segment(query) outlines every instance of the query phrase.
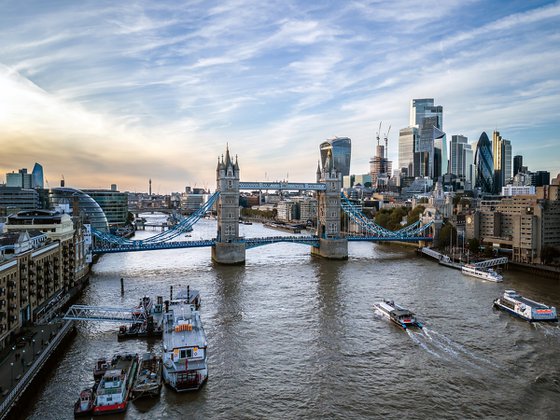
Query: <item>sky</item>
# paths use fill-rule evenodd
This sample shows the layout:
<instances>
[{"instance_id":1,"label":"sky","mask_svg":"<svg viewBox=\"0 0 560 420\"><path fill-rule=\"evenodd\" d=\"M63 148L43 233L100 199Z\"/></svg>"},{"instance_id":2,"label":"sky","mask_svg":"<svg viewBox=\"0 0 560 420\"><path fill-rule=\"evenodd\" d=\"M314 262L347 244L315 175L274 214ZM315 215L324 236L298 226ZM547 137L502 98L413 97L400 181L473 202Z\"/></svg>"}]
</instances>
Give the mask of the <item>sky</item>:
<instances>
[{"instance_id":1,"label":"sky","mask_svg":"<svg viewBox=\"0 0 560 420\"><path fill-rule=\"evenodd\" d=\"M42 163L49 186L56 187L63 176L67 186L82 188L107 188L115 182L121 191L147 191L150 177L154 193L183 192L186 185L214 189L217 158L225 153L226 145L238 157L242 181L288 180L292 182L314 181L321 141L335 136L352 138L351 174L369 173L369 159L373 156L380 122L382 135L388 132L389 157L397 168L399 130L408 126L411 98L432 98L443 107L443 128L450 140L452 134L463 134L472 142L496 129L512 143L513 155L521 154L530 171L547 170L555 177L560 171L560 2L539 1L477 1L471 0L377 1L207 0L195 1L0 1L0 182L5 181L5 173Z\"/></svg>"}]
</instances>

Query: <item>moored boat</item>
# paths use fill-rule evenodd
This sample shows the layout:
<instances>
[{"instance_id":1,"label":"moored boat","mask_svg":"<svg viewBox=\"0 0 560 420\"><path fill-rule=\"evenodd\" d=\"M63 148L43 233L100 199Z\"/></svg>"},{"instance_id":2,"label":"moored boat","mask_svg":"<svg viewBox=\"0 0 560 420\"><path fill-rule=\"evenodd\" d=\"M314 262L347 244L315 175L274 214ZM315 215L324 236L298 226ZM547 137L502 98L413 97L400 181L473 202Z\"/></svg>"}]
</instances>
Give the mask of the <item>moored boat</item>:
<instances>
[{"instance_id":1,"label":"moored boat","mask_svg":"<svg viewBox=\"0 0 560 420\"><path fill-rule=\"evenodd\" d=\"M79 397L74 406L74 416L77 417L88 416L92 414L93 410L93 404L95 396L94 388L88 388L81 391Z\"/></svg>"},{"instance_id":2,"label":"moored boat","mask_svg":"<svg viewBox=\"0 0 560 420\"><path fill-rule=\"evenodd\" d=\"M160 356L149 353L145 353L141 359L136 380L132 389L132 398L136 399L144 397L158 397L160 393L162 385L162 359Z\"/></svg>"},{"instance_id":3,"label":"moored boat","mask_svg":"<svg viewBox=\"0 0 560 420\"><path fill-rule=\"evenodd\" d=\"M518 317L530 322L558 322L557 312L555 307L546 305L521 296L514 290L505 290L503 295L495 300L494 301L494 307L498 308Z\"/></svg>"},{"instance_id":4,"label":"moored boat","mask_svg":"<svg viewBox=\"0 0 560 420\"><path fill-rule=\"evenodd\" d=\"M492 269L485 269L479 268L471 264L466 265L462 266L461 270L463 274L473 277L481 279L495 282L499 282L503 281L503 277Z\"/></svg>"},{"instance_id":5,"label":"moored boat","mask_svg":"<svg viewBox=\"0 0 560 420\"><path fill-rule=\"evenodd\" d=\"M191 303L190 294L180 292L175 300L166 302L166 310L164 314L164 321L163 344L164 349L163 360L163 378L166 384L176 391L179 392L199 389L206 381L208 376L207 357L207 342L200 316L195 304Z\"/></svg>"},{"instance_id":6,"label":"moored boat","mask_svg":"<svg viewBox=\"0 0 560 420\"><path fill-rule=\"evenodd\" d=\"M93 370L93 376L95 381L99 381L110 366L110 362L104 357L102 357L97 359L96 363Z\"/></svg>"},{"instance_id":7,"label":"moored boat","mask_svg":"<svg viewBox=\"0 0 560 420\"><path fill-rule=\"evenodd\" d=\"M421 328L423 327L422 323L418 321L414 313L395 303L391 300L383 300L383 301L375 303L374 307L379 310L379 312L389 319L401 328L406 329L412 327L416 327Z\"/></svg>"},{"instance_id":8,"label":"moored boat","mask_svg":"<svg viewBox=\"0 0 560 420\"><path fill-rule=\"evenodd\" d=\"M93 410L94 415L122 412L127 410L131 389L136 377L138 366L138 355L127 354L125 355L118 355L113 358L111 365L103 375L97 389Z\"/></svg>"}]
</instances>

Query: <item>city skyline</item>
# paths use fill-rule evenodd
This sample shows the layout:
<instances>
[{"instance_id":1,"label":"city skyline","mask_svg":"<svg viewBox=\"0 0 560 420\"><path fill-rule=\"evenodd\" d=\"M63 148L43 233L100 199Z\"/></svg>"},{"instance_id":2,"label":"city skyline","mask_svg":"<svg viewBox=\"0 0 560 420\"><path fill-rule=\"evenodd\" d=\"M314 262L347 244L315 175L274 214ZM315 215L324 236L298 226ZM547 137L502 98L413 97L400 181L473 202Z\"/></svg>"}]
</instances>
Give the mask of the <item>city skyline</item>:
<instances>
[{"instance_id":1,"label":"city skyline","mask_svg":"<svg viewBox=\"0 0 560 420\"><path fill-rule=\"evenodd\" d=\"M432 98L445 109L444 129L449 141L452 135L464 135L472 145L485 130L488 134L497 129L531 170L548 170L554 178L560 171L560 142L556 127L557 105L560 101L560 39L556 29L560 23L560 2L464 2L460 1L424 3L421 9L408 2L354 2L344 5L310 5L301 1L265 3L240 1L218 2L138 2L124 6L108 2L56 3L4 1L0 7L0 180L8 173L41 162L50 187L56 187L62 174L68 186L83 188L107 188L115 182L121 191L146 191L151 177L156 194L184 190L185 184L215 189L216 158L225 152L225 143L239 158L242 180L286 179L293 181L313 181L321 142L335 136L352 138L351 174L367 173L376 146L375 135L381 120L385 131L390 124L388 159L397 162L398 130L408 126L410 101L414 98Z\"/></svg>"}]
</instances>

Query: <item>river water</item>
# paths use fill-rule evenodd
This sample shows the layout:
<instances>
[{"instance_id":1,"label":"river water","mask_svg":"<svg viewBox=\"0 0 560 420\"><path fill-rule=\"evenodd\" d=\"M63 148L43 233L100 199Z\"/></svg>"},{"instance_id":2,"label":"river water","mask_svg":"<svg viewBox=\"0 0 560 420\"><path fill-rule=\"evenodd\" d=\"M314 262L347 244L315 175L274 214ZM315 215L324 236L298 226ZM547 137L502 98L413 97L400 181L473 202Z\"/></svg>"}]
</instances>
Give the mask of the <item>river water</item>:
<instances>
[{"instance_id":1,"label":"river water","mask_svg":"<svg viewBox=\"0 0 560 420\"><path fill-rule=\"evenodd\" d=\"M417 256L409 247L350 242L348 261L329 261L311 257L308 246L283 243L247 250L245 266L228 267L212 264L209 248L169 250L104 255L95 266L81 300L83 304L132 307L144 294L168 296L171 284L175 290L189 285L202 293L201 313L209 345L209 381L199 392L178 394L164 387L160 400L131 403L126 414L114 418L210 418L214 419L279 418L557 418L560 414L560 329L555 325L532 325L492 309L492 301L509 287L528 297L560 307L559 282L507 270L502 284L481 281ZM134 340L118 342L116 336L117 325L108 323L78 322L78 334L28 406L27 416L36 419L73 418L73 405L81 389L92 384L92 368L97 357L124 351L141 352L161 349L161 341ZM388 297L416 312L427 327L422 331L406 332L383 319L372 309L372 303ZM215 237L215 221L201 220L191 234L193 239ZM240 226L244 236L270 236L284 234L258 225ZM125 281L125 295L120 294L120 277ZM139 233L139 238L154 235L154 231Z\"/></svg>"}]
</instances>

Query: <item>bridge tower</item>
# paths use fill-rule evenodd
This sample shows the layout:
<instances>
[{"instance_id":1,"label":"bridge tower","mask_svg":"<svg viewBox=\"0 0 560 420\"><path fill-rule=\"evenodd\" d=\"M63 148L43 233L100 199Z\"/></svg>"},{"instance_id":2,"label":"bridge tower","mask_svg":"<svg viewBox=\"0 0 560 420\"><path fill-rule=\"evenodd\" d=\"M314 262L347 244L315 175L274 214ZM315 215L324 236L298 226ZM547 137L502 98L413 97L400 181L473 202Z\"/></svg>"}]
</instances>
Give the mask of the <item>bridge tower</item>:
<instances>
[{"instance_id":1,"label":"bridge tower","mask_svg":"<svg viewBox=\"0 0 560 420\"><path fill-rule=\"evenodd\" d=\"M217 233L216 242L212 249L212 258L215 262L223 264L243 264L245 261L245 244L239 241L239 173L239 167L236 156L235 162L232 161L229 151L229 147L226 148L226 157L218 158L217 173L217 189L220 193L217 202Z\"/></svg>"},{"instance_id":2,"label":"bridge tower","mask_svg":"<svg viewBox=\"0 0 560 420\"><path fill-rule=\"evenodd\" d=\"M341 228L341 202L342 174L334 166L334 161L331 150L329 150L322 168L318 165L317 172L317 181L326 184L326 190L317 192L318 207L317 228L316 234L319 238L319 248L312 247L311 254L330 259L348 259L348 243L346 238L342 238L340 234Z\"/></svg>"}]
</instances>

